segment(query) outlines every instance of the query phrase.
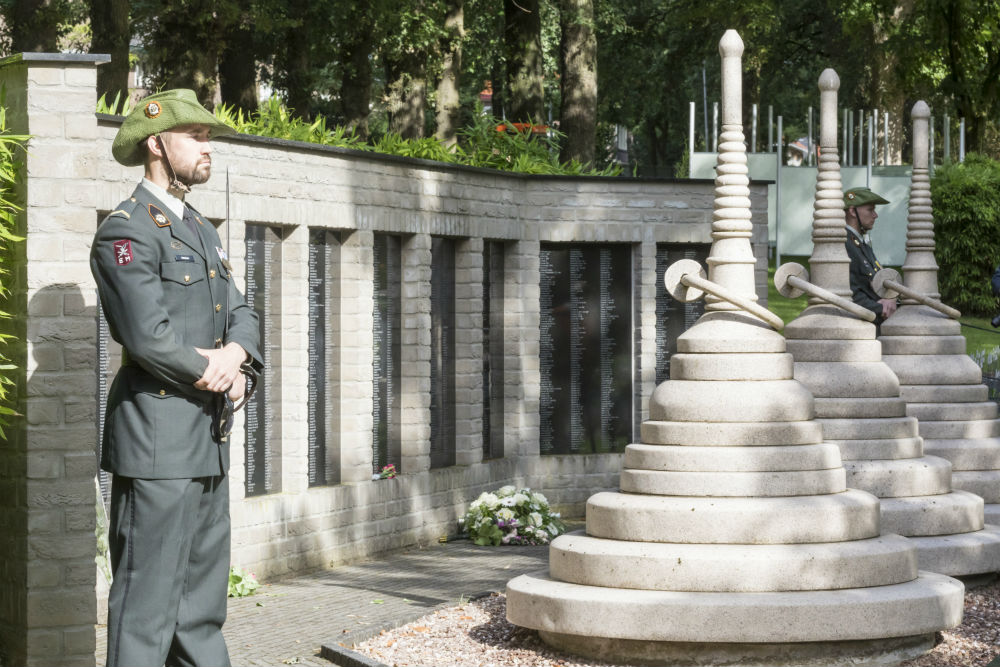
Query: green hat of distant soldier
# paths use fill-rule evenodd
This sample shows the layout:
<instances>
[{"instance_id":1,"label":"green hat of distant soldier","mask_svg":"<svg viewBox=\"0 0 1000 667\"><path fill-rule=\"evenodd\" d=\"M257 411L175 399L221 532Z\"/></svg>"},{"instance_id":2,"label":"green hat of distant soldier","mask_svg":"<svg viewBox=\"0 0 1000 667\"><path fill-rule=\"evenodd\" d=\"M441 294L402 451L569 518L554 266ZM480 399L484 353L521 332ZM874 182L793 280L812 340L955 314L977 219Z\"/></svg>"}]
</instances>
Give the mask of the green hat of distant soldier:
<instances>
[{"instance_id":1,"label":"green hat of distant soldier","mask_svg":"<svg viewBox=\"0 0 1000 667\"><path fill-rule=\"evenodd\" d=\"M889 204L890 202L866 187L857 187L849 189L845 192L843 201L845 208L860 206L868 204L874 204L878 205Z\"/></svg>"},{"instance_id":2,"label":"green hat of distant soldier","mask_svg":"<svg viewBox=\"0 0 1000 667\"><path fill-rule=\"evenodd\" d=\"M198 124L210 126L212 137L236 133L233 129L226 125L200 104L194 91L187 89L174 89L157 93L140 100L122 124L113 143L112 152L116 161L125 166L135 166L143 164L145 156L141 144L148 137L183 125Z\"/></svg>"}]
</instances>

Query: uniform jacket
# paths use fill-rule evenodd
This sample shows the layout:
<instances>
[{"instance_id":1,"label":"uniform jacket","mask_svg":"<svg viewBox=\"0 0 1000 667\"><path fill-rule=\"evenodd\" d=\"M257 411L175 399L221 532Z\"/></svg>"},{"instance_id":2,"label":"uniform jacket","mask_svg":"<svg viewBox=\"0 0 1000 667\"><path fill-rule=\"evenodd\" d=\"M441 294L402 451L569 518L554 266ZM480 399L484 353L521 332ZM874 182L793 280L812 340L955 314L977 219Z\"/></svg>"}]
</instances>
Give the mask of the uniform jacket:
<instances>
[{"instance_id":1,"label":"uniform jacket","mask_svg":"<svg viewBox=\"0 0 1000 667\"><path fill-rule=\"evenodd\" d=\"M876 272L882 268L875 256L871 246L864 242L848 226L847 231L846 249L850 260L850 285L854 302L876 313L876 324L880 324L885 319L882 315L883 308L879 301L879 297L872 287L871 282Z\"/></svg>"},{"instance_id":2,"label":"uniform jacket","mask_svg":"<svg viewBox=\"0 0 1000 667\"><path fill-rule=\"evenodd\" d=\"M111 336L125 348L123 364L110 389L102 441L101 468L118 475L148 479L184 478L220 475L229 469L229 445L212 440L212 393L195 389L193 385L202 375L208 363L194 348L213 348L224 336L225 318L229 316L229 330L225 342L236 341L252 356L254 365L260 366L258 318L230 279L229 261L214 225L195 212L197 234L142 185L99 225L89 259Z\"/></svg>"}]
</instances>

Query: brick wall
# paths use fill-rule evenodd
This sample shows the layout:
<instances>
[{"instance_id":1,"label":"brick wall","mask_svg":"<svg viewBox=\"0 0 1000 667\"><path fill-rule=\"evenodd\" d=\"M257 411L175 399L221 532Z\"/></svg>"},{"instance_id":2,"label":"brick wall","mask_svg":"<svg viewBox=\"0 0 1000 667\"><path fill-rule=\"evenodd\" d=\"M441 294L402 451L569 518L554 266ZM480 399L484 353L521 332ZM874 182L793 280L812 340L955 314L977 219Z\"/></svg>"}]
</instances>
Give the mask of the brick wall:
<instances>
[{"instance_id":1,"label":"brick wall","mask_svg":"<svg viewBox=\"0 0 1000 667\"><path fill-rule=\"evenodd\" d=\"M280 227L281 358L280 379L281 493L246 498L243 416L238 417L232 440L233 560L266 578L327 566L455 534L461 512L478 493L509 483L540 489L565 514L580 515L588 495L617 486L622 455L539 456L539 253L541 242L631 243L642 270L637 292L640 391L643 416L653 387L656 243L709 243L714 184L707 182L522 176L250 137L233 137L214 142L214 178L189 196L192 204L216 223L226 217L225 173L229 170L230 251L237 277L246 275L244 232L247 224ZM97 297L86 259L98 217L129 196L142 171L114 163L109 150L120 121L94 115L96 56L62 57L32 55L0 66L17 128L34 133L27 165L27 208L20 220L29 235L15 272L24 279L14 298L20 318L22 368L21 417L0 452L0 584L0 664L77 664L92 657L96 615L93 529L97 395ZM373 253L375 233L400 235L402 247L402 477L372 482L373 404ZM431 246L434 235L456 240L456 466L430 470L430 322ZM327 334L327 432L330 464L339 467L341 484L310 488L308 478L308 248L310 227L331 230ZM482 251L486 241L504 242L504 410L494 423L505 432L505 457L482 460ZM766 295L766 185L751 186L759 294Z\"/></svg>"}]
</instances>

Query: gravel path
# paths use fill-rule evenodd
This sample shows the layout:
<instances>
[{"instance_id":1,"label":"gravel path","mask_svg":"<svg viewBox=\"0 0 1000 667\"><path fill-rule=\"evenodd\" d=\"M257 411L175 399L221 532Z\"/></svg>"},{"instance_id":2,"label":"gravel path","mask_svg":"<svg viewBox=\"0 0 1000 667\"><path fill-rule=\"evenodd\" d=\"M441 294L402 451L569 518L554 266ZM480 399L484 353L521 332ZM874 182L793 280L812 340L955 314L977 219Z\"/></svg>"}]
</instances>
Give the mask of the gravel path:
<instances>
[{"instance_id":1,"label":"gravel path","mask_svg":"<svg viewBox=\"0 0 1000 667\"><path fill-rule=\"evenodd\" d=\"M505 620L505 595L493 595L429 614L408 625L389 631L355 646L353 650L368 658L390 666L439 667L508 667L605 667L605 663L595 663L552 651L540 640L536 632L514 626ZM941 634L941 643L925 656L903 663L903 667L985 667L1000 654L1000 582L967 592L963 625Z\"/></svg>"}]
</instances>

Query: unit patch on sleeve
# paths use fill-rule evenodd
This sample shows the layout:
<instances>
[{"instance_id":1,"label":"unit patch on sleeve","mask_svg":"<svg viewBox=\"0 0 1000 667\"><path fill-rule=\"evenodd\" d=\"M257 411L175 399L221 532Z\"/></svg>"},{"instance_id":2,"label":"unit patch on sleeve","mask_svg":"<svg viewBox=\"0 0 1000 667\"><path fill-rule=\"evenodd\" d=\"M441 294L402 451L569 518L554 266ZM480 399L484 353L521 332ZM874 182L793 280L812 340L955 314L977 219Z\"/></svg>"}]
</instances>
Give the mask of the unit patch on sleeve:
<instances>
[{"instance_id":1,"label":"unit patch on sleeve","mask_svg":"<svg viewBox=\"0 0 1000 667\"><path fill-rule=\"evenodd\" d=\"M132 261L133 257L130 240L125 239L123 240L115 241L113 245L115 253L115 260L117 265L126 265Z\"/></svg>"}]
</instances>

